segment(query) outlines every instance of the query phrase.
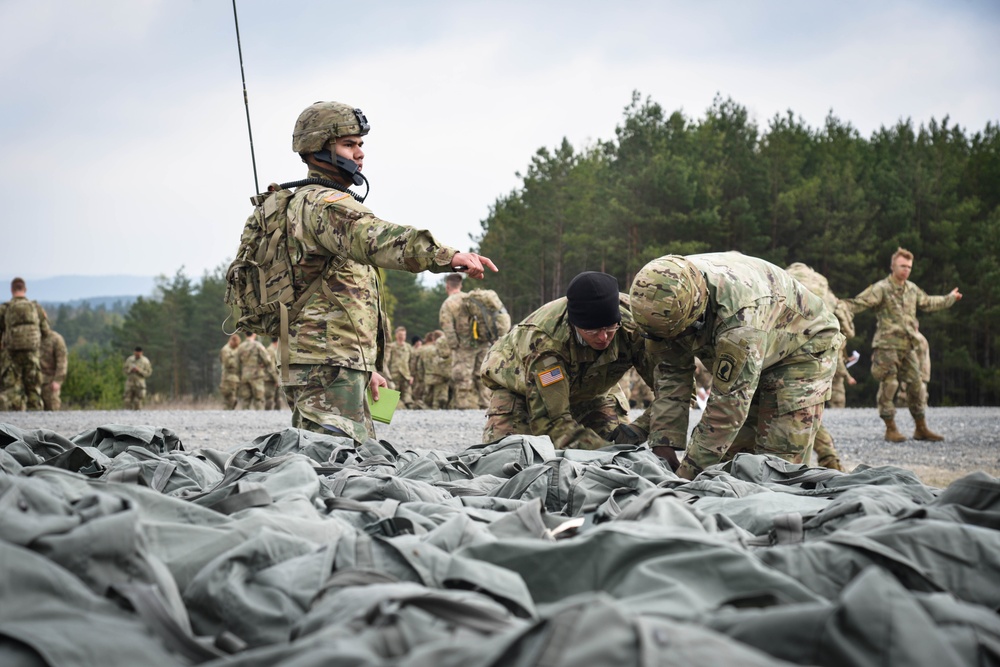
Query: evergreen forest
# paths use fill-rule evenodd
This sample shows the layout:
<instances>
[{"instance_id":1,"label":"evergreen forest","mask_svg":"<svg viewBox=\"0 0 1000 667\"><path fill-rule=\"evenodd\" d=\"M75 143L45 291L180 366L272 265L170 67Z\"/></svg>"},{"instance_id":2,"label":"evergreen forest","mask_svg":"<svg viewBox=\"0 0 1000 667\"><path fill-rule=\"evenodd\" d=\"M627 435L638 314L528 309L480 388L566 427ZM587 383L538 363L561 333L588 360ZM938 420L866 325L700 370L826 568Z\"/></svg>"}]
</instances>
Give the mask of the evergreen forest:
<instances>
[{"instance_id":1,"label":"evergreen forest","mask_svg":"<svg viewBox=\"0 0 1000 667\"><path fill-rule=\"evenodd\" d=\"M997 405L1000 399L996 333L1000 326L1000 125L971 130L951 124L948 117L917 123L905 118L866 137L831 112L820 127L811 127L790 111L759 124L739 102L718 96L700 118L690 117L634 92L611 139L576 148L567 141L536 151L514 190L498 196L474 241L502 270L481 285L497 290L516 322L546 302L562 295L569 280L581 270L600 270L617 276L623 292L645 262L662 255L736 250L784 266L799 260L825 275L837 297L850 297L888 275L890 256L900 245L916 255L910 280L934 296L959 286L964 298L949 310L919 314L921 330L931 343L930 405ZM67 408L119 408L123 383L121 361L139 344L155 366L148 391L165 401L213 404L219 382L218 352L228 338L221 328L228 312L223 302L225 265L195 281L182 272L158 280L157 295L122 308L61 307L49 316L70 345L70 373L62 394ZM392 324L406 326L411 337L437 328L438 307L445 297L441 283L390 270L383 281ZM856 316L857 336L848 343L863 356L852 372L859 385L848 389L848 406L873 407L877 384L868 373L875 317L869 311Z\"/></svg>"}]
</instances>

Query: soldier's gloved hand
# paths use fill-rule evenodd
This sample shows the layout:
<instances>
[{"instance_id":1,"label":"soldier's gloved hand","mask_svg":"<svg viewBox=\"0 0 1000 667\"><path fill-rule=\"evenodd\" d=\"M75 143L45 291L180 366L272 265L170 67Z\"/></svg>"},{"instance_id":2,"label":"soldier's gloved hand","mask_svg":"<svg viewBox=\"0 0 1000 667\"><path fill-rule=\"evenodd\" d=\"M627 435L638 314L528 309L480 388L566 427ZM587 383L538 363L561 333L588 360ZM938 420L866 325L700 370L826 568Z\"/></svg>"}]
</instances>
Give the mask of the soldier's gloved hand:
<instances>
[{"instance_id":1,"label":"soldier's gloved hand","mask_svg":"<svg viewBox=\"0 0 1000 667\"><path fill-rule=\"evenodd\" d=\"M648 433L644 430L632 424L620 424L609 434L609 439L616 444L639 444L645 442L648 437Z\"/></svg>"},{"instance_id":2,"label":"soldier's gloved hand","mask_svg":"<svg viewBox=\"0 0 1000 667\"><path fill-rule=\"evenodd\" d=\"M654 446L652 449L653 453L657 456L664 459L670 467L672 471L676 472L680 464L679 460L677 456L677 451L671 447L667 446Z\"/></svg>"}]
</instances>

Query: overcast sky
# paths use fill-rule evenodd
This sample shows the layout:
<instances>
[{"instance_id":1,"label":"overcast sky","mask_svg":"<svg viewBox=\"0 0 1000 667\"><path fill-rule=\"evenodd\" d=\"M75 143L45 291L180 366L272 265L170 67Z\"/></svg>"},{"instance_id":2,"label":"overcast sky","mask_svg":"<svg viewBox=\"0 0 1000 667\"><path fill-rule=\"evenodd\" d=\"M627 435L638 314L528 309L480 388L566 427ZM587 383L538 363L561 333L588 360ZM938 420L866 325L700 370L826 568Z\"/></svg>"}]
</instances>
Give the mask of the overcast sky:
<instances>
[{"instance_id":1,"label":"overcast sky","mask_svg":"<svg viewBox=\"0 0 1000 667\"><path fill-rule=\"evenodd\" d=\"M373 126L366 140L365 172L373 188L366 203L381 218L429 229L444 243L467 249L496 198L512 190L538 148L557 146L565 136L577 148L612 138L633 90L691 118L701 118L717 93L745 106L762 128L776 114L791 110L816 128L830 111L865 135L909 117L917 125L946 116L972 133L1000 120L1000 3L995 0L786 2L706 1L591 2L586 0L479 2L438 0L362 2L236 0L260 187L304 177L304 168L290 148L291 129L300 110L317 100L338 100L362 108ZM232 259L255 189L231 0L0 0L0 178L3 182L1 280L81 274L187 275L194 278Z\"/></svg>"}]
</instances>

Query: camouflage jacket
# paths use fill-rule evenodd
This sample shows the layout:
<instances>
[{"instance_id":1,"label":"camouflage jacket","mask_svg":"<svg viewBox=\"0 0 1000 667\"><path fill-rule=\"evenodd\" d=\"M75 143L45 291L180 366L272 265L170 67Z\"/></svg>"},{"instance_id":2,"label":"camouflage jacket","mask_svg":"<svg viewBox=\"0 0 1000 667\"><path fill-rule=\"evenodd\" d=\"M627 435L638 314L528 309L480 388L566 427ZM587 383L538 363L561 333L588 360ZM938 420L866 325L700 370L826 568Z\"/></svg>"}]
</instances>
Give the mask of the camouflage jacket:
<instances>
[{"instance_id":1,"label":"camouflage jacket","mask_svg":"<svg viewBox=\"0 0 1000 667\"><path fill-rule=\"evenodd\" d=\"M655 377L657 400L650 409L649 444L684 449L697 355L712 372L712 386L705 411L688 444L688 453L698 461L700 452L725 452L745 421L762 372L791 362L792 355L821 352L841 346L843 339L836 318L822 300L780 268L765 261L733 252L686 256L705 276L709 296L701 330L689 335L648 344L649 352L656 362ZM777 390L779 414L821 403L829 392L829 382L818 388L806 381Z\"/></svg>"},{"instance_id":2,"label":"camouflage jacket","mask_svg":"<svg viewBox=\"0 0 1000 667\"><path fill-rule=\"evenodd\" d=\"M652 371L645 356L645 342L632 319L626 294L619 297L622 325L606 350L595 350L578 338L567 318L567 299L563 297L542 306L494 343L483 362L481 369L483 384L492 389L503 388L526 399L532 433L536 435L549 435L557 448L594 449L609 445L608 441L573 418L571 407L607 395L613 396L627 412L629 404L618 382L634 365L647 382L652 381Z\"/></svg>"},{"instance_id":3,"label":"camouflage jacket","mask_svg":"<svg viewBox=\"0 0 1000 667\"><path fill-rule=\"evenodd\" d=\"M272 365L271 358L265 347L258 340L247 338L237 347L237 355L239 360L240 376L241 381L253 381L265 379L272 374Z\"/></svg>"},{"instance_id":4,"label":"camouflage jacket","mask_svg":"<svg viewBox=\"0 0 1000 667\"><path fill-rule=\"evenodd\" d=\"M220 360L222 371L223 380L238 381L240 377L240 364L238 352L240 346L232 347L228 343L220 349Z\"/></svg>"},{"instance_id":5,"label":"camouflage jacket","mask_svg":"<svg viewBox=\"0 0 1000 667\"><path fill-rule=\"evenodd\" d=\"M269 370L266 378L267 382L280 383L279 367L280 351L278 345L272 344L265 347L269 360Z\"/></svg>"},{"instance_id":6,"label":"camouflage jacket","mask_svg":"<svg viewBox=\"0 0 1000 667\"><path fill-rule=\"evenodd\" d=\"M385 367L394 383L401 384L402 379L408 382L412 379L410 367L412 348L408 342L399 343L394 341L387 346L386 351Z\"/></svg>"},{"instance_id":7,"label":"camouflage jacket","mask_svg":"<svg viewBox=\"0 0 1000 667\"><path fill-rule=\"evenodd\" d=\"M458 251L440 244L429 232L381 220L346 193L316 185L298 188L288 206L289 247L296 291L303 291L321 273L326 276L324 288L312 295L296 320L289 327L290 363L340 366L363 371L382 368L383 347L389 339L379 268L413 271L449 272L451 259ZM322 173L310 170L309 177L324 178Z\"/></svg>"},{"instance_id":8,"label":"camouflage jacket","mask_svg":"<svg viewBox=\"0 0 1000 667\"><path fill-rule=\"evenodd\" d=\"M448 344L453 350L460 347L469 348L485 347L490 344L485 341L473 339L471 323L463 303L466 293L460 292L448 296L442 304L439 311L439 326L444 333Z\"/></svg>"},{"instance_id":9,"label":"camouflage jacket","mask_svg":"<svg viewBox=\"0 0 1000 667\"><path fill-rule=\"evenodd\" d=\"M125 360L123 364L123 371L126 376L126 385L133 386L145 387L146 378L152 374L153 369L150 361L146 356L142 356L137 359L134 355L129 355Z\"/></svg>"},{"instance_id":10,"label":"camouflage jacket","mask_svg":"<svg viewBox=\"0 0 1000 667\"><path fill-rule=\"evenodd\" d=\"M450 381L452 366L451 349L444 338L440 338L431 344L423 346L430 349L425 353L424 370L425 384L436 384Z\"/></svg>"},{"instance_id":11,"label":"camouflage jacket","mask_svg":"<svg viewBox=\"0 0 1000 667\"><path fill-rule=\"evenodd\" d=\"M42 337L39 353L42 384L46 385L53 382L64 383L66 378L68 368L67 347L63 336L57 332L50 329L47 335Z\"/></svg>"},{"instance_id":12,"label":"camouflage jacket","mask_svg":"<svg viewBox=\"0 0 1000 667\"><path fill-rule=\"evenodd\" d=\"M877 325L872 348L900 349L904 350L913 348L917 346L916 336L918 325L916 315L917 309L933 311L951 307L958 300L953 295L929 296L920 288L908 280L902 285L895 282L890 276L870 286L849 301L854 314L871 308L877 314Z\"/></svg>"}]
</instances>

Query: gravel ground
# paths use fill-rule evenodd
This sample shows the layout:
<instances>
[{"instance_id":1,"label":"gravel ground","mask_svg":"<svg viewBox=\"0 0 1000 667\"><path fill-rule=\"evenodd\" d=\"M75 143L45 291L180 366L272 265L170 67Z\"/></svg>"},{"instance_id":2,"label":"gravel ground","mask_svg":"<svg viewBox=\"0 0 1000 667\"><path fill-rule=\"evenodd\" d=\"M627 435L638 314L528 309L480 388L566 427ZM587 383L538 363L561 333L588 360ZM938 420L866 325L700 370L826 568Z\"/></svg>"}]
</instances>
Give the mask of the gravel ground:
<instances>
[{"instance_id":1,"label":"gravel ground","mask_svg":"<svg viewBox=\"0 0 1000 667\"><path fill-rule=\"evenodd\" d=\"M825 411L824 418L847 469L863 463L872 466L893 465L913 470L927 484L941 487L977 469L1000 477L1000 408L962 408L930 408L928 414L929 427L947 437L944 442L934 443L909 440L898 444L883 442L884 425L873 408L851 408ZM281 430L289 426L289 411L146 410L141 412L119 411L72 411L41 413L0 412L0 423L8 423L23 429L47 429L68 437L108 424L145 425L168 428L175 432L188 450L203 447L228 449L250 442L258 436ZM484 419L482 411L447 410L443 411L398 411L391 425L376 425L379 439L387 440L399 449L434 449L456 452L479 442ZM912 433L913 421L904 410L896 418L902 433Z\"/></svg>"}]
</instances>

